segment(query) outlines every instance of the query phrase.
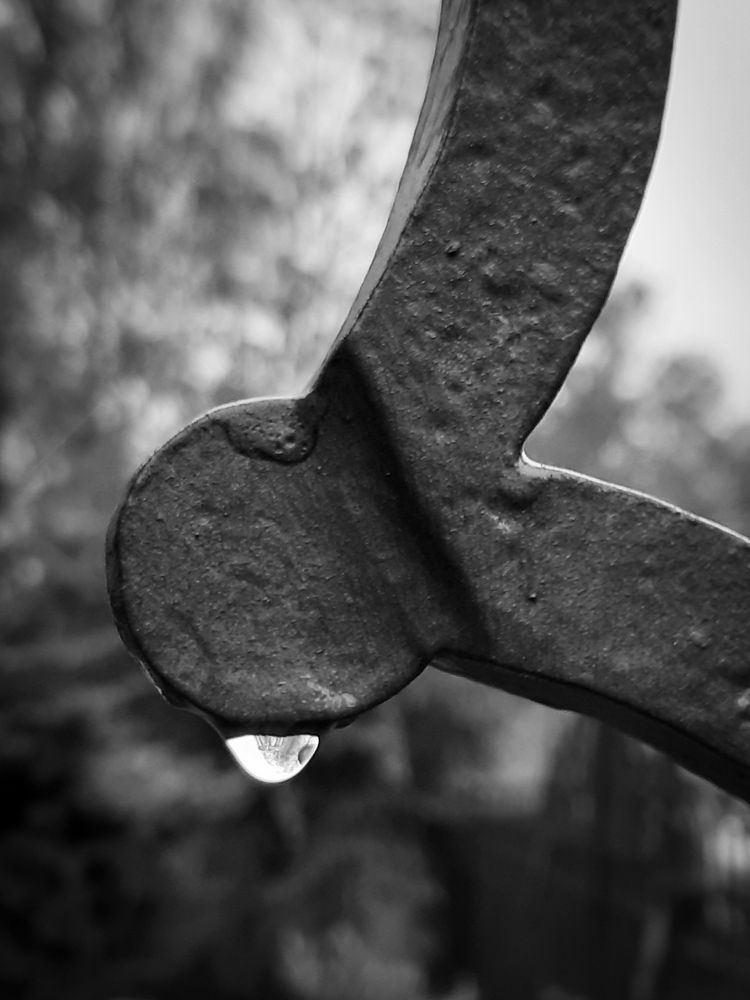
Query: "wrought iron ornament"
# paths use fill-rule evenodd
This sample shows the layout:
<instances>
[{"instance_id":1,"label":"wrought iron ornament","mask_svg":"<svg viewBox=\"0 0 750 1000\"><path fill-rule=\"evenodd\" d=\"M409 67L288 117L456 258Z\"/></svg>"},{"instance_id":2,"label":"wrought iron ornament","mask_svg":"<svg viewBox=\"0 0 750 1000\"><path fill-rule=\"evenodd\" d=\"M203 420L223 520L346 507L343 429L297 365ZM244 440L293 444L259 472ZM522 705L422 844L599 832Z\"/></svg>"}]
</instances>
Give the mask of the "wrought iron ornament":
<instances>
[{"instance_id":1,"label":"wrought iron ornament","mask_svg":"<svg viewBox=\"0 0 750 1000\"><path fill-rule=\"evenodd\" d=\"M676 3L666 0L444 0L432 74L405 172L378 252L334 347L304 398L244 401L214 410L185 428L137 472L110 530L108 571L112 605L123 640L171 702L204 713L227 739L251 733L316 735L394 695L428 665L603 719L659 747L696 772L750 801L750 544L747 539L645 496L525 460L521 445L553 399L606 298L643 193L657 143L670 63Z\"/></svg>"}]
</instances>

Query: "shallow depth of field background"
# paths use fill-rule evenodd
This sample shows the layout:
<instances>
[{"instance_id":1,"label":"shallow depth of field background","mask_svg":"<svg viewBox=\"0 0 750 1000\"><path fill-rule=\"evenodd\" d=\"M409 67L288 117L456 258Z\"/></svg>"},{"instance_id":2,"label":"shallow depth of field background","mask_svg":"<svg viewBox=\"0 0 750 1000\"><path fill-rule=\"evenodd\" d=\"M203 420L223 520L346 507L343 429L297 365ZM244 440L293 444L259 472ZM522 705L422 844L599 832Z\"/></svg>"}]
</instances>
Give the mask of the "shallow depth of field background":
<instances>
[{"instance_id":1,"label":"shallow depth of field background","mask_svg":"<svg viewBox=\"0 0 750 1000\"><path fill-rule=\"evenodd\" d=\"M379 238L411 138L432 54L438 0L0 0L0 795L0 995L8 1000L355 1000L730 1000L750 997L750 811L650 750L596 724L437 674L424 676L400 696L326 741L307 773L287 787L259 788L240 774L208 726L165 706L118 642L106 607L102 545L109 518L134 467L182 424L211 405L247 396L298 391L337 332ZM750 268L750 131L750 5L685 0L664 144L642 216L609 304L555 407L528 445L530 456L648 491L743 532L750 532L750 340L746 276Z\"/></svg>"}]
</instances>

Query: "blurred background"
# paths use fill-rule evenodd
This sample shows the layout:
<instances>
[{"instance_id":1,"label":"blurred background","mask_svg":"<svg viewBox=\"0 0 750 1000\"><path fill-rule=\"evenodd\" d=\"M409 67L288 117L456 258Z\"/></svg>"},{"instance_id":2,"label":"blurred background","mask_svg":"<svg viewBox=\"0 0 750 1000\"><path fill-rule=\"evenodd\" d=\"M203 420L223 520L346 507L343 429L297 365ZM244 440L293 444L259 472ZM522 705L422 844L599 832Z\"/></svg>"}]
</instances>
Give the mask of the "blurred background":
<instances>
[{"instance_id":1,"label":"blurred background","mask_svg":"<svg viewBox=\"0 0 750 1000\"><path fill-rule=\"evenodd\" d=\"M312 766L292 784L268 789L248 782L204 723L165 706L116 639L105 599L102 544L109 518L134 467L183 423L210 406L247 396L299 390L337 332L379 238L411 138L431 59L438 0L0 0L0 559L0 996L34 1000L270 1000L681 1000L750 998L750 810L641 745L593 723L438 674L426 674L397 698L325 741ZM745 0L684 0L664 139L648 197L609 303L562 393L528 446L530 456L648 491L741 531L750 532L750 341L746 276L750 265L749 6Z\"/></svg>"}]
</instances>

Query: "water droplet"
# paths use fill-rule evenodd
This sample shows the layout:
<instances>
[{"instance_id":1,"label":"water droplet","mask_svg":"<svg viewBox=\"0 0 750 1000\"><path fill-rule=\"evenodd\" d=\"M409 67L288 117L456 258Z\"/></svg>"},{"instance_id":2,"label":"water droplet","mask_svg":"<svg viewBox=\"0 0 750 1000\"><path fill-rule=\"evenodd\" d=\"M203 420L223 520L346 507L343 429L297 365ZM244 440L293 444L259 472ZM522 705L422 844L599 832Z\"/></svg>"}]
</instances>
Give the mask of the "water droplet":
<instances>
[{"instance_id":1,"label":"water droplet","mask_svg":"<svg viewBox=\"0 0 750 1000\"><path fill-rule=\"evenodd\" d=\"M319 737L312 735L275 736L271 735L248 735L228 739L225 744L241 768L252 777L264 783L280 783L288 780L300 773L312 758L319 746Z\"/></svg>"}]
</instances>

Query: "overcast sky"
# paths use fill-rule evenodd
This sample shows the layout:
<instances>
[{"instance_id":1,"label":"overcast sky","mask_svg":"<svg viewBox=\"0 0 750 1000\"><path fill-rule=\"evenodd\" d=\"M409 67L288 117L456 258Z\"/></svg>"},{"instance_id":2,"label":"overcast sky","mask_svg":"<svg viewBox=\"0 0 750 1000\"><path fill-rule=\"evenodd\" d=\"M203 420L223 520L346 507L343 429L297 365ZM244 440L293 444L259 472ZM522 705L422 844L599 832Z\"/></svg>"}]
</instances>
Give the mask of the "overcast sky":
<instances>
[{"instance_id":1,"label":"overcast sky","mask_svg":"<svg viewBox=\"0 0 750 1000\"><path fill-rule=\"evenodd\" d=\"M707 351L720 365L728 383L732 413L750 418L750 0L681 0L670 92L661 143L648 192L621 268L621 278L642 277L655 286L654 304L641 329L644 354L657 354L679 344L688 349Z\"/></svg>"}]
</instances>

